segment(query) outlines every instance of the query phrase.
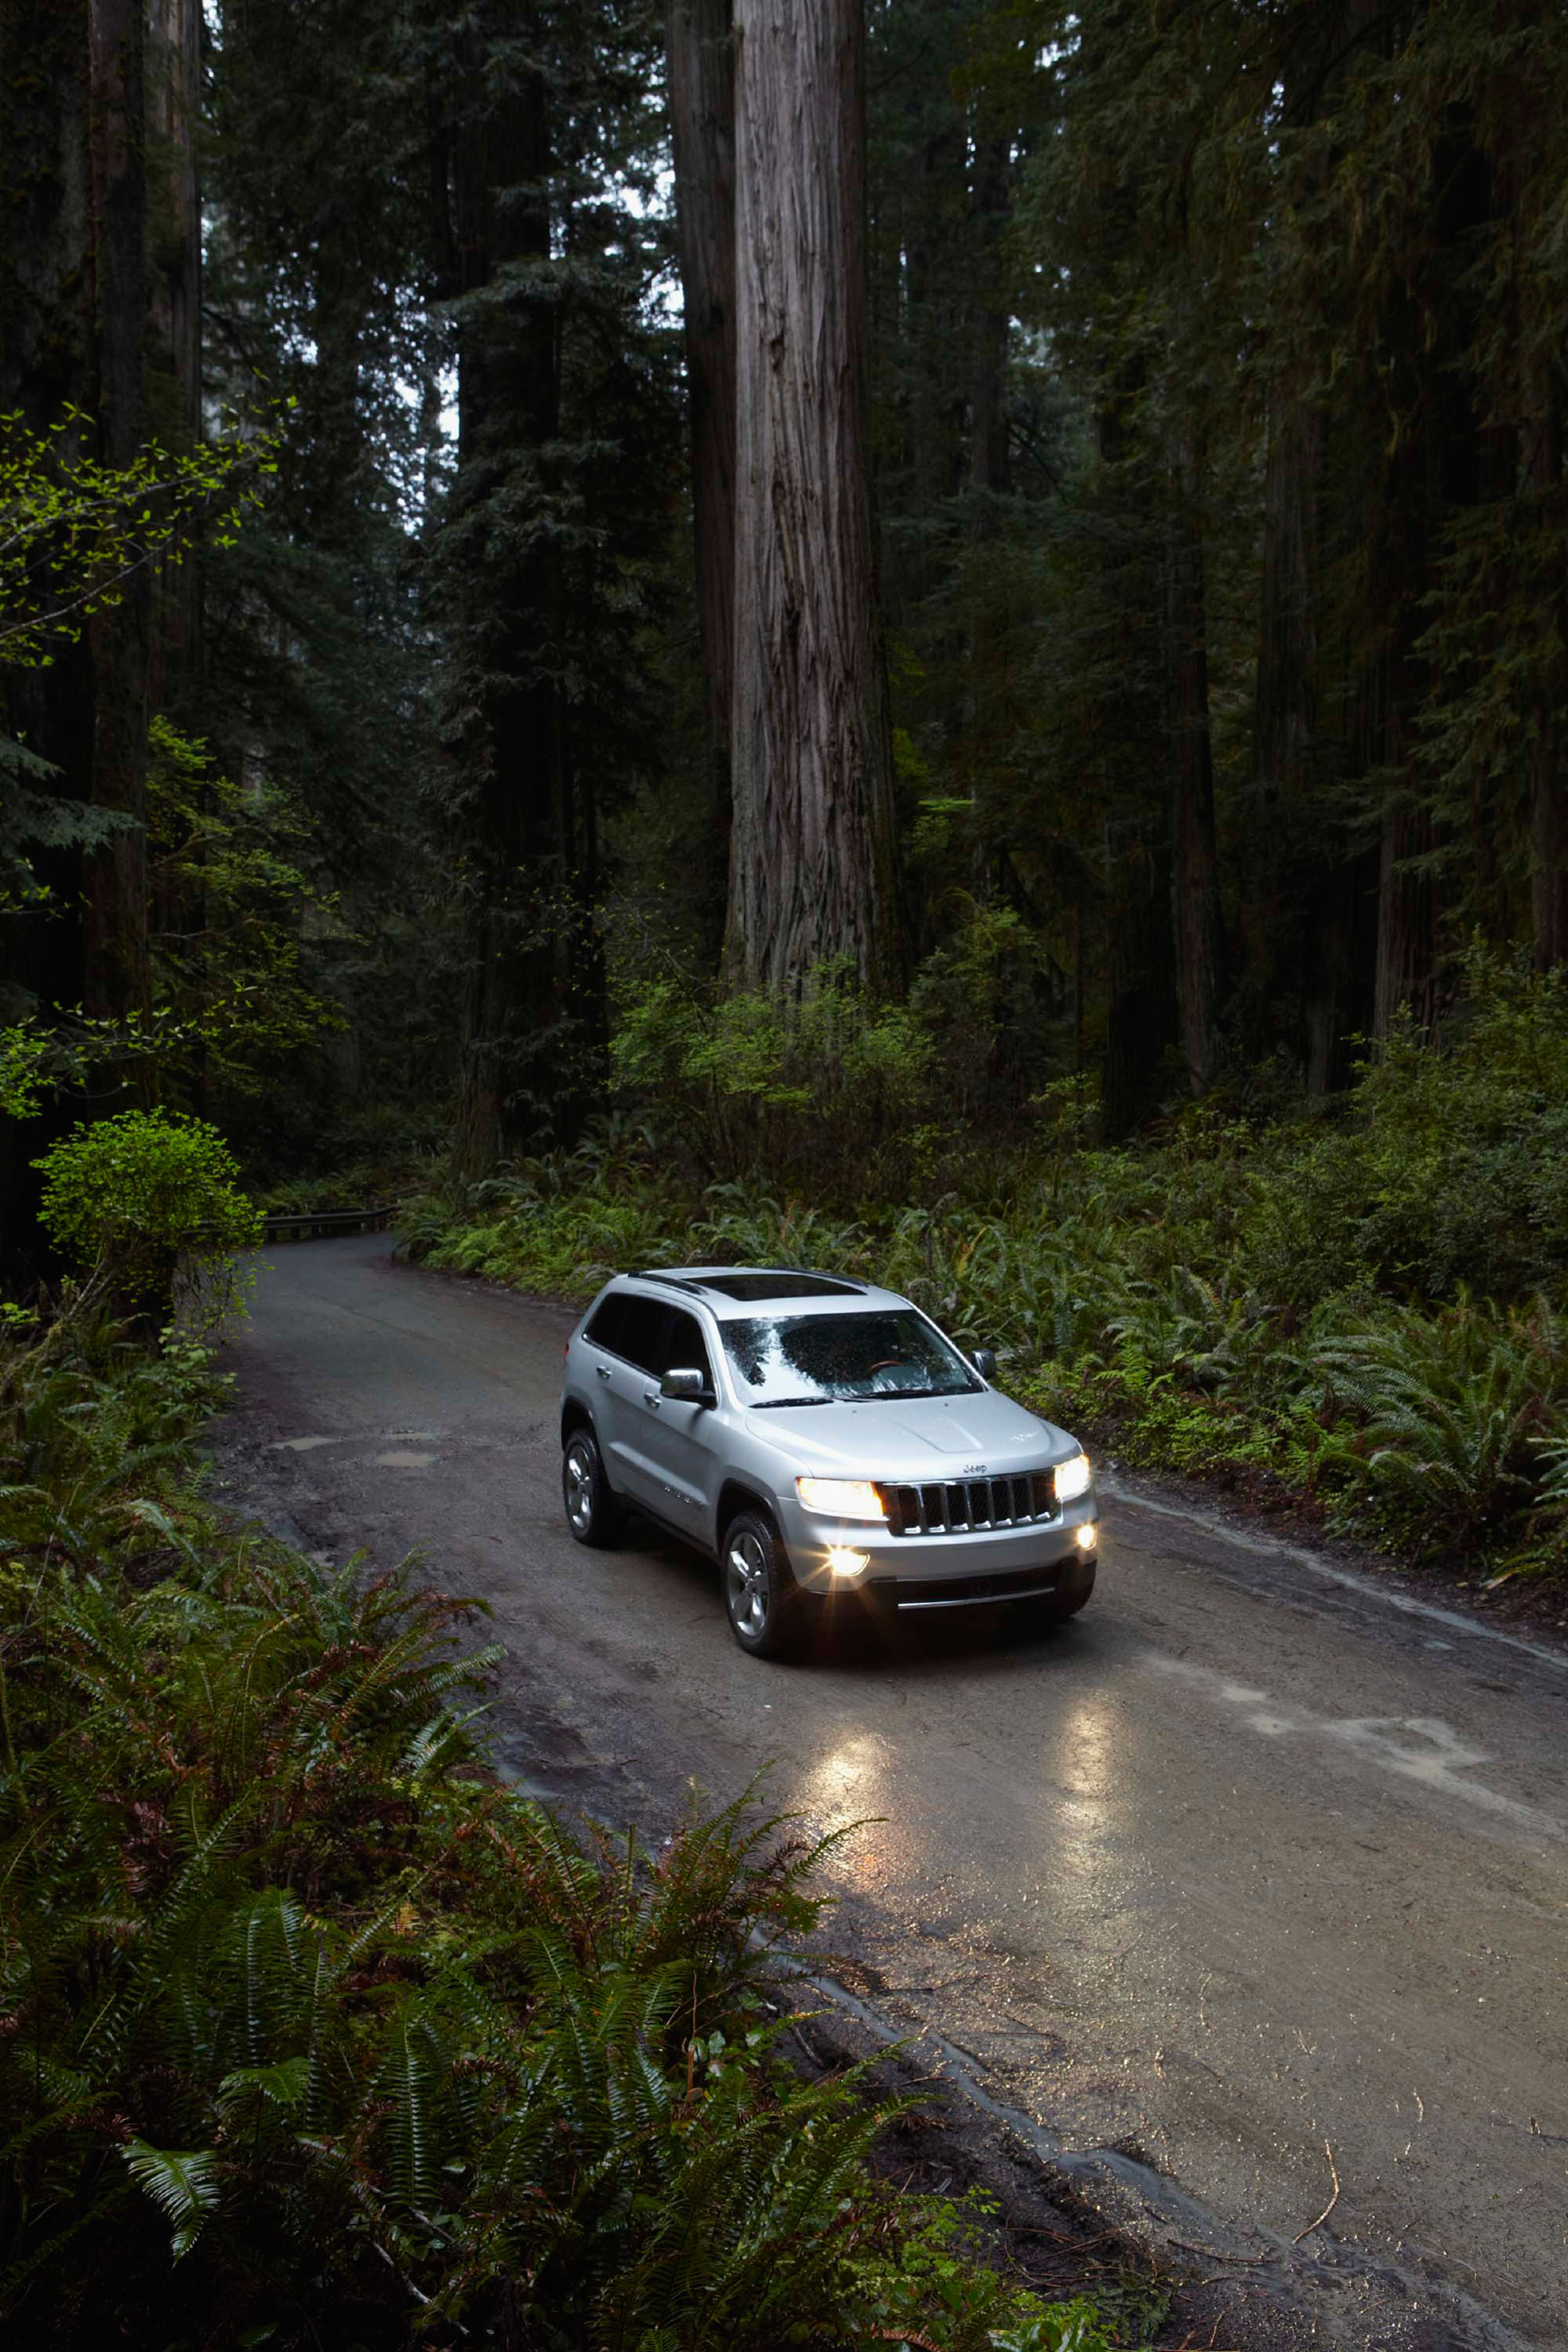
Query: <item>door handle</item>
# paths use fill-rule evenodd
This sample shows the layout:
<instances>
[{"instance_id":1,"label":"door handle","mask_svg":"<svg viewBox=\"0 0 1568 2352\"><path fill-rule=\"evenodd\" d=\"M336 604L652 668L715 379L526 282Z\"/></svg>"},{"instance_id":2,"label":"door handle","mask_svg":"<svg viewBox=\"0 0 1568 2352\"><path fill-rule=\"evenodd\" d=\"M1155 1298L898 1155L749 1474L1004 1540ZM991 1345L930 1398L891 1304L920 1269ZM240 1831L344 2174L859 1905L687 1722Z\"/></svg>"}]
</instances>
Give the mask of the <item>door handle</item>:
<instances>
[{"instance_id":1,"label":"door handle","mask_svg":"<svg viewBox=\"0 0 1568 2352\"><path fill-rule=\"evenodd\" d=\"M657 1390L650 1390L645 1392L645 1402L655 1410L658 1410L661 1402L660 1391Z\"/></svg>"},{"instance_id":2,"label":"door handle","mask_svg":"<svg viewBox=\"0 0 1568 2352\"><path fill-rule=\"evenodd\" d=\"M598 1377L603 1381L610 1381L613 1376L611 1369L603 1365L595 1366Z\"/></svg>"}]
</instances>

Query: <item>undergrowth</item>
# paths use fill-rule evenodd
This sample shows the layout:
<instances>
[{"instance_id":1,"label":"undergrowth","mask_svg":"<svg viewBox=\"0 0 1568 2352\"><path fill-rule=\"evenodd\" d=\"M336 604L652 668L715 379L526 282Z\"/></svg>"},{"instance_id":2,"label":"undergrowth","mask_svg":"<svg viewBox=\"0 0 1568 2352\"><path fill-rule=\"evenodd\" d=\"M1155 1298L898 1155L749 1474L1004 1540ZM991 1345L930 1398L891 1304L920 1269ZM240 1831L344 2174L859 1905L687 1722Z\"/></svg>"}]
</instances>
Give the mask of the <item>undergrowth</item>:
<instances>
[{"instance_id":1,"label":"undergrowth","mask_svg":"<svg viewBox=\"0 0 1568 2352\"><path fill-rule=\"evenodd\" d=\"M275 2347L518 2344L664 2352L922 2341L953 2352L1109 2352L1111 2329L1089 2301L1046 2306L992 2264L983 2214L947 2200L900 2197L867 2163L886 2114L858 2074L805 2084L776 2054L786 2017L776 1958L818 1921L815 1848L746 1801L686 1824L660 1851L563 1822L485 1770L476 1713L495 1651L479 1642L479 1609L393 1575L367 1584L218 1522L193 1486L189 1439L216 1396L203 1352L175 1344L149 1360L79 1314L40 1334L16 1323L0 1349L0 2316L7 2346Z\"/></svg>"}]
</instances>

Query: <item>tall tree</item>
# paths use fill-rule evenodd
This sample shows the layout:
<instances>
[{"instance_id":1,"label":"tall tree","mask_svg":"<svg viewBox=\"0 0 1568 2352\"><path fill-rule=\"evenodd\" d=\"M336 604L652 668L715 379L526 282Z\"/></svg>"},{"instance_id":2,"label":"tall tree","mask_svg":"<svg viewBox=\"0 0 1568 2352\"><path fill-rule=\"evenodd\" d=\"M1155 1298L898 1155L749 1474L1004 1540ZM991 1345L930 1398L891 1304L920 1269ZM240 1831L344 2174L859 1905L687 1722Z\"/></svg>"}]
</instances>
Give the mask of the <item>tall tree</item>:
<instances>
[{"instance_id":1,"label":"tall tree","mask_svg":"<svg viewBox=\"0 0 1568 2352\"><path fill-rule=\"evenodd\" d=\"M800 990L824 961L846 957L873 988L892 984L901 958L896 916L890 749L878 617L868 454L864 28L859 0L741 0L736 11L738 397L735 674L732 748L734 805L726 962L747 986Z\"/></svg>"},{"instance_id":2,"label":"tall tree","mask_svg":"<svg viewBox=\"0 0 1568 2352\"><path fill-rule=\"evenodd\" d=\"M144 114L145 26L141 0L75 0L65 5L8 0L0 16L0 142L8 226L0 306L0 404L16 408L37 431L61 423L68 403L77 413L69 427L88 453L114 467L130 463L144 442L143 339L147 303ZM148 979L144 844L149 580L145 565L131 567L118 603L91 615L78 644L58 651L49 665L12 678L7 695L12 730L58 771L58 791L108 820L108 830L75 872L73 852L58 863L51 919L21 926L12 978L26 991L117 1020L146 1005Z\"/></svg>"},{"instance_id":3,"label":"tall tree","mask_svg":"<svg viewBox=\"0 0 1568 2352\"><path fill-rule=\"evenodd\" d=\"M731 0L667 0L668 97L674 162L685 334L699 619L715 813L721 839L727 839L730 823L735 572L736 369L734 126L734 48Z\"/></svg>"},{"instance_id":4,"label":"tall tree","mask_svg":"<svg viewBox=\"0 0 1568 2352\"><path fill-rule=\"evenodd\" d=\"M147 0L147 147L151 183L148 209L149 310L146 363L148 421L161 444L186 450L200 438L202 421L202 214L198 153L201 125L203 12L200 0ZM154 595L150 697L154 710L163 708L187 688L200 657L200 571L196 561L162 565Z\"/></svg>"}]
</instances>

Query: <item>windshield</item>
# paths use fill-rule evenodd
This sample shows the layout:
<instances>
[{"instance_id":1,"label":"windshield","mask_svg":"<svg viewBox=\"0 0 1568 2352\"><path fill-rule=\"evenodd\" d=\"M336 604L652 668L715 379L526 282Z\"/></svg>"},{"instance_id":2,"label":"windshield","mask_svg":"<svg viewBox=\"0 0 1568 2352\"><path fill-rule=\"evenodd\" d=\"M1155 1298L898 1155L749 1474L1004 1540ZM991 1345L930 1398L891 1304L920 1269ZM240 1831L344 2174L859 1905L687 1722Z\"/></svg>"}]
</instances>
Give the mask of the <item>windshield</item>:
<instances>
[{"instance_id":1,"label":"windshield","mask_svg":"<svg viewBox=\"0 0 1568 2352\"><path fill-rule=\"evenodd\" d=\"M858 1314L774 1316L721 1323L724 1344L745 1402L757 1407L791 1406L892 1397L957 1395L974 1391L983 1385L957 1350L918 1314L908 1309Z\"/></svg>"}]
</instances>

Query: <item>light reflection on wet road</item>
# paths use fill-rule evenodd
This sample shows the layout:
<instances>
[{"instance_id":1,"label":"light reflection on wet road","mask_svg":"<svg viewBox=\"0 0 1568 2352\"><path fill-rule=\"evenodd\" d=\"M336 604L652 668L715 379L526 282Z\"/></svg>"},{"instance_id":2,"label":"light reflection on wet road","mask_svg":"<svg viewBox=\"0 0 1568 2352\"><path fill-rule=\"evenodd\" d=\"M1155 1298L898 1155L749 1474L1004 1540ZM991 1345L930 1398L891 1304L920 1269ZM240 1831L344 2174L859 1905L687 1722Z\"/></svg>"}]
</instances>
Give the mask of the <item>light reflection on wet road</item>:
<instances>
[{"instance_id":1,"label":"light reflection on wet road","mask_svg":"<svg viewBox=\"0 0 1568 2352\"><path fill-rule=\"evenodd\" d=\"M567 1316L558 1308L392 1267L384 1238L277 1250L234 1358L247 1407L224 1448L232 1491L333 1558L361 1541L382 1561L421 1543L440 1582L489 1598L510 1657L497 1738L521 1777L573 1802L665 1819L689 1774L726 1798L769 1758L774 1790L824 1828L869 1821L828 1864L843 1906L832 1931L854 1981L899 2026L932 2025L981 2064L995 2095L1049 2124L1070 2145L1135 2149L1222 2217L1292 2237L1325 2203L1327 2140L1342 2184L1332 2231L1415 2277L1445 2278L1540 2346L1568 2343L1567 1756L1568 1675L1552 1660L1305 1569L1289 1556L1126 1501L1109 1510L1100 1590L1082 1620L1042 1637L990 1611L842 1643L802 1667L763 1667L730 1641L710 1568L652 1535L594 1556L565 1536L556 1486L555 1393ZM1377 2345L1483 2343L1485 2332L1405 2333L1328 2335Z\"/></svg>"}]
</instances>

